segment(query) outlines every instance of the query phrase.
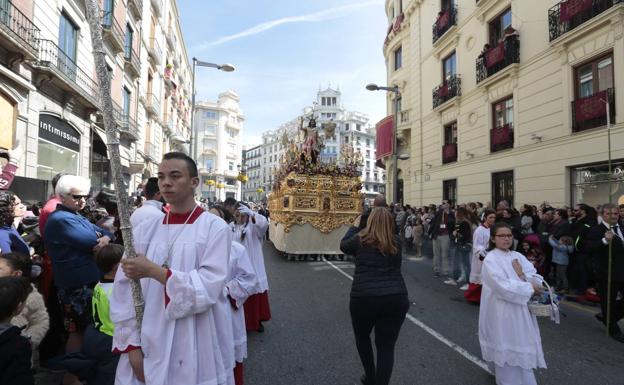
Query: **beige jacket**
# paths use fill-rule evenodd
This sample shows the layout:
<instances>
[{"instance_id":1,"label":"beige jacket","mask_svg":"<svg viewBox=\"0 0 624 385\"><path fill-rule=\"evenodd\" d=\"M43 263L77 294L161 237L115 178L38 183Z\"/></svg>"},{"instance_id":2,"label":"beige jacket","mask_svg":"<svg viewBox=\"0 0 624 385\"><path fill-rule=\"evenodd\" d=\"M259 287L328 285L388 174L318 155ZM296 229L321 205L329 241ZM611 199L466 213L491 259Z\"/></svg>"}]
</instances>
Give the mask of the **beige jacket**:
<instances>
[{"instance_id":1,"label":"beige jacket","mask_svg":"<svg viewBox=\"0 0 624 385\"><path fill-rule=\"evenodd\" d=\"M49 316L42 296L33 284L33 290L28 296L23 309L20 314L12 318L11 323L16 326L22 328L22 335L26 337L30 338L31 343L34 348L38 347L45 336L49 328Z\"/></svg>"}]
</instances>

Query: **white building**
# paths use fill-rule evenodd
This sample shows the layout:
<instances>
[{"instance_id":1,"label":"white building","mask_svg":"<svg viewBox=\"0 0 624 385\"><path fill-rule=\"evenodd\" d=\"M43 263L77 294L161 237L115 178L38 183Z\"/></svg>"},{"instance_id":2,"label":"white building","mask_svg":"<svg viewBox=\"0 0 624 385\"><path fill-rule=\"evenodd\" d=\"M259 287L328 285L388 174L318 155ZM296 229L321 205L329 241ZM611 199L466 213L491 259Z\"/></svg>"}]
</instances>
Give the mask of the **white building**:
<instances>
[{"instance_id":1,"label":"white building","mask_svg":"<svg viewBox=\"0 0 624 385\"><path fill-rule=\"evenodd\" d=\"M245 119L239 105L240 98L234 91L230 90L220 94L217 102L207 102L201 101L196 103L194 122L196 137L193 141L194 151L201 176L201 196L212 201L222 201L229 197L241 200L241 183L237 179L242 167L242 153L240 140Z\"/></svg>"},{"instance_id":2,"label":"white building","mask_svg":"<svg viewBox=\"0 0 624 385\"><path fill-rule=\"evenodd\" d=\"M325 90L319 90L314 105L314 115L319 129L322 124L331 122L336 123L335 138L324 139L324 147L319 158L324 162L341 162L340 155L342 145L349 145L362 154L363 159L362 172L362 191L369 199L378 193L384 193L385 175L385 170L375 166L375 129L368 124L369 119L366 114L354 111L347 111L342 104L341 92L336 89L329 88ZM281 163L285 149L283 145L284 133L291 141L294 137L299 142L303 140L299 131L299 119L293 119L274 130L263 133L261 147L252 149L258 153L257 160L259 167L254 171L253 183L259 183L264 192L258 197L261 201L271 192L274 179L274 171ZM321 130L321 136L325 137L325 133Z\"/></svg>"},{"instance_id":3,"label":"white building","mask_svg":"<svg viewBox=\"0 0 624 385\"><path fill-rule=\"evenodd\" d=\"M93 188L112 187L112 178L101 112L101 104L89 28L84 1L72 0L2 0L0 4L0 147L10 150L19 140L25 152L12 187L24 200L45 200L51 191L49 181L58 172L77 174L91 179ZM115 122L119 133L122 171L130 192L147 176L154 174L162 152L177 149L189 134L188 112L190 89L190 69L180 28L175 0L127 1L102 0L100 16L113 102ZM165 65L172 61L176 66L176 93L172 92L173 82L166 83ZM154 49L165 45L165 18L176 43L167 45L168 50ZM167 108L167 101L175 94L180 102L175 111ZM173 123L172 129L162 128L169 120Z\"/></svg>"}]
</instances>

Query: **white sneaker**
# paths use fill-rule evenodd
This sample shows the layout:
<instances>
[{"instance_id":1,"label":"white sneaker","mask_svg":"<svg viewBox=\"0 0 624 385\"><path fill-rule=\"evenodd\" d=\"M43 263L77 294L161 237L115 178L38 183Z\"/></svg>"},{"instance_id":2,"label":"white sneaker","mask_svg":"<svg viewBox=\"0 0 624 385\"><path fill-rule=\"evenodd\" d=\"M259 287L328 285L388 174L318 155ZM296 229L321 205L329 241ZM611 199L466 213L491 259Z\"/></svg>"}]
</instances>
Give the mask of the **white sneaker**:
<instances>
[{"instance_id":1,"label":"white sneaker","mask_svg":"<svg viewBox=\"0 0 624 385\"><path fill-rule=\"evenodd\" d=\"M459 289L463 291L466 291L469 287L469 285L467 284L463 284L465 285L462 285Z\"/></svg>"},{"instance_id":2,"label":"white sneaker","mask_svg":"<svg viewBox=\"0 0 624 385\"><path fill-rule=\"evenodd\" d=\"M451 278L450 278L445 281L444 280L444 284L456 286L457 285L457 281Z\"/></svg>"}]
</instances>

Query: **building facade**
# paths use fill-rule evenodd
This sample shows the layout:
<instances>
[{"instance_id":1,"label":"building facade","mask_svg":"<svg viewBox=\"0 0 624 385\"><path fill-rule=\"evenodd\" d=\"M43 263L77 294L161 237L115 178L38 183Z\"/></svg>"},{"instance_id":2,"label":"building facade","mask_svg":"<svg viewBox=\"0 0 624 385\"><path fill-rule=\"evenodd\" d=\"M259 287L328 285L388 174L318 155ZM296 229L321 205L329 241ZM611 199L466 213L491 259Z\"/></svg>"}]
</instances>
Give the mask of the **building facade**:
<instances>
[{"instance_id":1,"label":"building facade","mask_svg":"<svg viewBox=\"0 0 624 385\"><path fill-rule=\"evenodd\" d=\"M570 3L548 0L510 1L506 0L386 0L386 10L389 26L383 49L386 60L388 85L398 85L401 91L398 125L399 151L410 153L410 159L398 163L400 199L409 204L421 205L439 202L443 199L459 202L494 202L505 199L518 206L524 203L537 204L547 201L554 205L568 205L582 202L590 204L604 203L609 200L609 180L612 180L612 201L624 200L624 2L609 0ZM394 95L388 93L388 115L393 115ZM607 160L613 159L612 175L608 173ZM389 172L395 171L394 166L388 161ZM611 144L610 155L608 149L609 136Z\"/></svg>"},{"instance_id":2,"label":"building facade","mask_svg":"<svg viewBox=\"0 0 624 385\"><path fill-rule=\"evenodd\" d=\"M242 151L240 142L245 118L239 104L240 99L236 92L230 90L219 94L217 102L209 102L201 101L196 103L194 122L196 139L193 140L194 151L199 169L201 181L200 193L202 197L207 199L211 202L224 200L229 197L241 200L241 182L238 178L242 171Z\"/></svg>"},{"instance_id":3,"label":"building facade","mask_svg":"<svg viewBox=\"0 0 624 385\"><path fill-rule=\"evenodd\" d=\"M262 146L258 145L249 149L243 149L242 154L243 169L245 174L248 178L248 180L242 187L242 199L245 201L260 202L264 192L262 180L261 176Z\"/></svg>"},{"instance_id":4,"label":"building facade","mask_svg":"<svg viewBox=\"0 0 624 385\"><path fill-rule=\"evenodd\" d=\"M3 0L0 4L0 147L10 149L19 141L25 152L17 171L17 177L12 187L24 200L45 200L50 192L49 180L58 172L72 173L90 178L94 189L111 188L113 183L106 145L98 83L84 1L64 0L53 2L41 0L21 1ZM100 4L100 16L113 102L115 123L118 130L123 176L132 192L145 176L152 175L154 170L150 163L161 158L149 158L145 151L153 121L162 121L162 117L156 115L146 120L145 105L148 73L158 74L155 78L164 77L163 66L146 60L146 36L142 31L150 31L148 19L163 25L166 14L175 15L179 45L172 52L185 52L174 0L147 1L135 0L124 1L102 0ZM160 149L174 149L171 133L160 134ZM190 84L188 79L180 85L188 99ZM190 73L189 61L185 59L186 74ZM162 63L167 58L162 51L159 56ZM166 93L162 87L157 92Z\"/></svg>"},{"instance_id":5,"label":"building facade","mask_svg":"<svg viewBox=\"0 0 624 385\"><path fill-rule=\"evenodd\" d=\"M362 170L362 192L368 199L385 190L385 170L376 166L375 162L376 156L375 133L374 128L368 124L369 118L365 113L345 110L342 101L342 94L339 89L328 88L324 90L319 89L313 106L315 119L324 145L319 157L322 162L341 164L341 146L349 146L362 155L363 159ZM259 194L258 199L265 200L267 195L271 192L274 180L274 173L281 163L286 149L284 145L284 135L290 140L294 139L299 143L303 143L303 138L299 128L300 124L299 119L294 119L273 130L262 133L262 142L259 149L254 148L258 153L258 170L250 180L259 183L263 192ZM330 136L322 130L322 125L327 123L336 123L334 136Z\"/></svg>"}]
</instances>

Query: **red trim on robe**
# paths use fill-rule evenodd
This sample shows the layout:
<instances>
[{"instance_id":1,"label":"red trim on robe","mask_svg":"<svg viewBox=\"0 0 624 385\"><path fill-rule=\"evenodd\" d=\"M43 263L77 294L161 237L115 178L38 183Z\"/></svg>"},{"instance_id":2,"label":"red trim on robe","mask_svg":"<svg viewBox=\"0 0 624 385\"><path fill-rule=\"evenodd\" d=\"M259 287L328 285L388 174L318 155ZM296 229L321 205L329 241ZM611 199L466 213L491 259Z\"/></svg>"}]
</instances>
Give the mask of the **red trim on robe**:
<instances>
[{"instance_id":1,"label":"red trim on robe","mask_svg":"<svg viewBox=\"0 0 624 385\"><path fill-rule=\"evenodd\" d=\"M235 385L243 385L243 377L244 379L243 372L243 363L241 362L236 362L236 365L233 370L234 371L234 375Z\"/></svg>"},{"instance_id":2,"label":"red trim on robe","mask_svg":"<svg viewBox=\"0 0 624 385\"><path fill-rule=\"evenodd\" d=\"M112 352L114 354L124 354L134 350L142 349L141 348L140 346L128 345L128 346L125 350L121 351L115 347Z\"/></svg>"},{"instance_id":3,"label":"red trim on robe","mask_svg":"<svg viewBox=\"0 0 624 385\"><path fill-rule=\"evenodd\" d=\"M271 319L271 315L268 297L268 291L250 296L244 303L244 310L246 330L251 331L257 331L260 327L260 323Z\"/></svg>"},{"instance_id":4,"label":"red trim on robe","mask_svg":"<svg viewBox=\"0 0 624 385\"><path fill-rule=\"evenodd\" d=\"M200 216L205 210L199 206L196 206L192 212L182 213L175 213L169 212L169 224L184 224L185 222L188 224L193 224ZM167 224L167 215L164 216L162 224ZM189 217L190 214L190 219Z\"/></svg>"},{"instance_id":5,"label":"red trim on robe","mask_svg":"<svg viewBox=\"0 0 624 385\"><path fill-rule=\"evenodd\" d=\"M167 306L170 301L170 298L167 293L166 288L166 283L165 281L164 290L164 297L165 307ZM167 271L166 276L167 280L171 277L172 273L173 272L169 269L167 269Z\"/></svg>"}]
</instances>

